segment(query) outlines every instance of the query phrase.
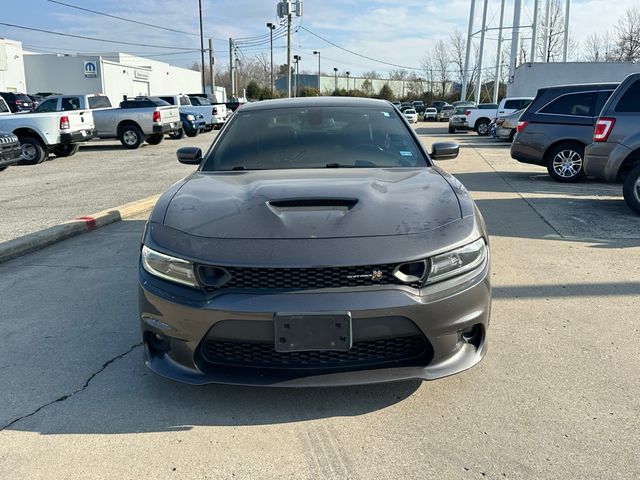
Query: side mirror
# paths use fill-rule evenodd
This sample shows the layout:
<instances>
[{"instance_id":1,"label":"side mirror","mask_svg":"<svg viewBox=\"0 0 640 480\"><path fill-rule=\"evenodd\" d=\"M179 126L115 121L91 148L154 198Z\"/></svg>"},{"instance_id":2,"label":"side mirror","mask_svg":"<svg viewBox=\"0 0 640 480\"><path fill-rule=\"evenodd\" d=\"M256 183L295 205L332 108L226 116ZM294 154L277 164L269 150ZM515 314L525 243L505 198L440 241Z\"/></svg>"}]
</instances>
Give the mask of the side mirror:
<instances>
[{"instance_id":1,"label":"side mirror","mask_svg":"<svg viewBox=\"0 0 640 480\"><path fill-rule=\"evenodd\" d=\"M459 145L454 142L440 142L432 144L432 151L430 154L431 159L436 160L443 160L454 159L458 157L459 151Z\"/></svg>"},{"instance_id":2,"label":"side mirror","mask_svg":"<svg viewBox=\"0 0 640 480\"><path fill-rule=\"evenodd\" d=\"M178 149L176 153L179 162L183 164L192 165L199 165L202 160L202 150L197 147L183 147Z\"/></svg>"}]
</instances>

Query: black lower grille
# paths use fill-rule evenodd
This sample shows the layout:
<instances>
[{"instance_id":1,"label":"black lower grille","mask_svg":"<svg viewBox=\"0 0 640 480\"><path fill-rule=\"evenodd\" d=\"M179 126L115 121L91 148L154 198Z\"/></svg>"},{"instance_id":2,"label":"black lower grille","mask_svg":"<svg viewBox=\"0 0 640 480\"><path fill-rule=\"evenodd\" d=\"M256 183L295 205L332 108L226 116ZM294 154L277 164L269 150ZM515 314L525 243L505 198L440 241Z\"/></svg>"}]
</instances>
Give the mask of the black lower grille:
<instances>
[{"instance_id":1,"label":"black lower grille","mask_svg":"<svg viewBox=\"0 0 640 480\"><path fill-rule=\"evenodd\" d=\"M300 268L215 267L214 267L200 265L197 270L198 276L201 284L207 286L209 290L220 289L267 289L271 290L314 289L384 285L406 285L415 288L420 287L419 283L407 285L396 278L392 273L397 265L374 265L339 267ZM224 277L224 281L218 280Z\"/></svg>"},{"instance_id":2,"label":"black lower grille","mask_svg":"<svg viewBox=\"0 0 640 480\"><path fill-rule=\"evenodd\" d=\"M314 351L281 353L276 351L273 344L220 341L213 339L207 339L203 345L202 351L204 359L212 364L236 367L244 367L290 369L316 369L320 370L333 369L351 369L361 367L375 367L407 365L412 362L426 364L431 352L430 345L423 336L419 335L370 340L355 342L349 351Z\"/></svg>"}]
</instances>

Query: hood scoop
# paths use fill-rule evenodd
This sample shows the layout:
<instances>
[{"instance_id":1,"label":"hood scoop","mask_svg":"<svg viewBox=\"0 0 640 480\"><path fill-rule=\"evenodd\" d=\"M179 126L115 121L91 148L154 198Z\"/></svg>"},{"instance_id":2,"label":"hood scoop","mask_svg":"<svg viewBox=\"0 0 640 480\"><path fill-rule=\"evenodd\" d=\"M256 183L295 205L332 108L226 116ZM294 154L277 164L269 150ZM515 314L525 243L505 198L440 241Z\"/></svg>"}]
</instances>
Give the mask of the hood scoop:
<instances>
[{"instance_id":1,"label":"hood scoop","mask_svg":"<svg viewBox=\"0 0 640 480\"><path fill-rule=\"evenodd\" d=\"M358 203L358 199L340 198L293 198L295 199L275 200L266 202L268 207L275 213L279 214L291 211L313 211L328 210L345 212L352 209Z\"/></svg>"}]
</instances>

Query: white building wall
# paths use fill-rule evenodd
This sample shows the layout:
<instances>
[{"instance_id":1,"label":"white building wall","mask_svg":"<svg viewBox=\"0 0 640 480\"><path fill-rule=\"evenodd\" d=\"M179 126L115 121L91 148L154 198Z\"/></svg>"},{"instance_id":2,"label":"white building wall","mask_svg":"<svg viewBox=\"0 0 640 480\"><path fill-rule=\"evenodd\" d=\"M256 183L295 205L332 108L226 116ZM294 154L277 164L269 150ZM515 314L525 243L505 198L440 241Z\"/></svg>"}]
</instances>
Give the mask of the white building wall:
<instances>
[{"instance_id":1,"label":"white building wall","mask_svg":"<svg viewBox=\"0 0 640 480\"><path fill-rule=\"evenodd\" d=\"M200 72L175 66L162 62L150 59L119 53L117 56L117 61L122 64L148 68L149 72L150 95L155 95L184 93L184 94L201 92L201 76Z\"/></svg>"},{"instance_id":2,"label":"white building wall","mask_svg":"<svg viewBox=\"0 0 640 480\"><path fill-rule=\"evenodd\" d=\"M619 82L632 73L640 72L640 64L629 62L555 62L551 63L526 63L517 67L514 73L513 81L507 85L507 96L535 96L539 88L567 84L614 82Z\"/></svg>"},{"instance_id":3,"label":"white building wall","mask_svg":"<svg viewBox=\"0 0 640 480\"><path fill-rule=\"evenodd\" d=\"M94 56L60 56L53 54L26 54L24 58L25 73L30 93L48 92L61 93L103 93L102 80L102 70L100 64L100 57ZM85 77L85 61L93 61L97 66L96 77Z\"/></svg>"},{"instance_id":4,"label":"white building wall","mask_svg":"<svg viewBox=\"0 0 640 480\"><path fill-rule=\"evenodd\" d=\"M0 38L0 91L8 91L22 93L31 93L27 86L25 77L24 58L21 42Z\"/></svg>"}]
</instances>

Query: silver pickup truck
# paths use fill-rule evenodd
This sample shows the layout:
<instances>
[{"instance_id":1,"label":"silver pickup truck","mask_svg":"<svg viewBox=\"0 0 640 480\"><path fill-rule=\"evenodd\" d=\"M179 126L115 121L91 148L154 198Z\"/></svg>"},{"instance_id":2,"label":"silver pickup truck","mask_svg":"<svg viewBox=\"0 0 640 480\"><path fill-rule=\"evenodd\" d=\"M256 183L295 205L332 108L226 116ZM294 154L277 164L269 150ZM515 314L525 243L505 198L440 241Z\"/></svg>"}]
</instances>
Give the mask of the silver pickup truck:
<instances>
[{"instance_id":1,"label":"silver pickup truck","mask_svg":"<svg viewBox=\"0 0 640 480\"><path fill-rule=\"evenodd\" d=\"M203 115L206 123L206 127L205 131L210 131L214 129L218 129L222 127L226 121L226 107L224 104L220 105L212 105L208 99L190 96L182 94L174 94L170 95L161 95L158 97L172 105L178 106L182 112L191 113L195 112Z\"/></svg>"},{"instance_id":2,"label":"silver pickup truck","mask_svg":"<svg viewBox=\"0 0 640 480\"><path fill-rule=\"evenodd\" d=\"M145 141L152 145L160 144L165 134L181 129L181 123L178 108L170 105L156 97L143 97L133 100L126 100L120 103L120 108L112 107L108 97L94 94L90 95L82 94L80 95L61 95L48 97L37 107L36 112L49 111L68 111L89 109L93 114L93 119L97 133L97 137L102 139L117 138L125 148L132 149L139 148Z\"/></svg>"}]
</instances>

